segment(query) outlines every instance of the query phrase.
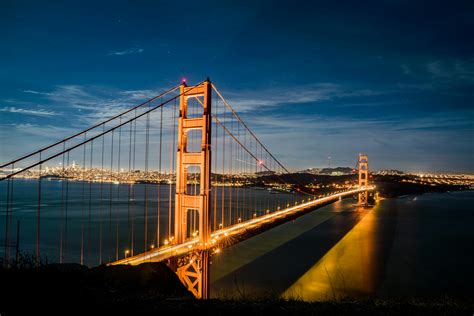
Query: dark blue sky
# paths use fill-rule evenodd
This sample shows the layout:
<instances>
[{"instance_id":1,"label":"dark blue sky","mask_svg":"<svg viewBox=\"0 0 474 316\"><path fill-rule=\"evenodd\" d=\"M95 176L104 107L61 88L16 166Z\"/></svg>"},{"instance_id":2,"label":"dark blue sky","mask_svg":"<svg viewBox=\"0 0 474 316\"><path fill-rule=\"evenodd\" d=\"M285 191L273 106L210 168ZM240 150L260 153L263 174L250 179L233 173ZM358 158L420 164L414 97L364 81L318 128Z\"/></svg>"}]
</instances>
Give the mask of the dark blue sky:
<instances>
[{"instance_id":1,"label":"dark blue sky","mask_svg":"<svg viewBox=\"0 0 474 316\"><path fill-rule=\"evenodd\" d=\"M332 156L332 165L353 165L357 154L363 151L369 153L372 169L393 168L417 171L474 171L474 2L398 1L280 1L175 1L166 3L157 1L1 1L0 6L0 160L5 161L85 127L107 115L111 115L177 83L184 76L192 83L209 77L274 153L291 168L327 166L327 157Z\"/></svg>"}]
</instances>

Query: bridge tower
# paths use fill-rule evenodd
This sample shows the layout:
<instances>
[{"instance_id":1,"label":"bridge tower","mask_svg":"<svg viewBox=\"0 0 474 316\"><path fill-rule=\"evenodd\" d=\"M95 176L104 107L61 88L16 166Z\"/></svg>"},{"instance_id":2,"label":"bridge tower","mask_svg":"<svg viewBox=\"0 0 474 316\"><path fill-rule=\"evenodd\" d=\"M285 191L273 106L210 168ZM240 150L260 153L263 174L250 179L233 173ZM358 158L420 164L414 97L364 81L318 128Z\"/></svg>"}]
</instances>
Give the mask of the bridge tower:
<instances>
[{"instance_id":1,"label":"bridge tower","mask_svg":"<svg viewBox=\"0 0 474 316\"><path fill-rule=\"evenodd\" d=\"M178 126L178 137L176 179L174 243L181 244L194 235L188 236L189 232L187 225L189 212L197 212L199 221L199 244L196 251L178 261L176 273L180 279L197 298L209 298L209 254L206 246L210 238L210 211L211 139L211 83L209 79L197 86L187 87L184 81L180 88L180 102ZM193 172L199 175L199 195L192 195L187 191L189 167L193 167ZM191 152L188 142L188 135L190 131L200 132L201 138L200 151ZM188 100L196 98L202 106L202 116L197 116L190 117L188 110ZM194 169L199 168L199 173Z\"/></svg>"},{"instance_id":2,"label":"bridge tower","mask_svg":"<svg viewBox=\"0 0 474 316\"><path fill-rule=\"evenodd\" d=\"M368 155L366 154L359 154L358 166L359 182L359 187L364 187L368 186L369 177L368 162ZM368 190L366 190L358 194L358 202L360 206L366 206L368 203Z\"/></svg>"}]
</instances>

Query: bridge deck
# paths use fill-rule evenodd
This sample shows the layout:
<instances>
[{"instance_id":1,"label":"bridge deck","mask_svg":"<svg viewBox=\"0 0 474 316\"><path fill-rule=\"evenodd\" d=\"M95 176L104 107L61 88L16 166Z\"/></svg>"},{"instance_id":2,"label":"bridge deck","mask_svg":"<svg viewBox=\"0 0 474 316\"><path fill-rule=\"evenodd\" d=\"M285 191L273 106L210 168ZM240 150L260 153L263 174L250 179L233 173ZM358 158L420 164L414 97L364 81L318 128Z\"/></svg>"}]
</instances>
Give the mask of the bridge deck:
<instances>
[{"instance_id":1,"label":"bridge deck","mask_svg":"<svg viewBox=\"0 0 474 316\"><path fill-rule=\"evenodd\" d=\"M197 249L213 248L219 241L222 237L238 236L243 234L249 230L277 220L289 216L304 212L321 204L332 202L340 198L356 194L363 191L369 190L373 190L374 186L369 186L364 188L360 188L339 193L334 194L329 196L313 200L278 211L274 212L237 224L221 229L211 233L211 242L206 245L200 244L198 238L181 243L183 244L168 245L142 253L138 255L116 261L110 264L113 265L124 264L137 265L146 262L159 262L176 256L180 256Z\"/></svg>"}]
</instances>

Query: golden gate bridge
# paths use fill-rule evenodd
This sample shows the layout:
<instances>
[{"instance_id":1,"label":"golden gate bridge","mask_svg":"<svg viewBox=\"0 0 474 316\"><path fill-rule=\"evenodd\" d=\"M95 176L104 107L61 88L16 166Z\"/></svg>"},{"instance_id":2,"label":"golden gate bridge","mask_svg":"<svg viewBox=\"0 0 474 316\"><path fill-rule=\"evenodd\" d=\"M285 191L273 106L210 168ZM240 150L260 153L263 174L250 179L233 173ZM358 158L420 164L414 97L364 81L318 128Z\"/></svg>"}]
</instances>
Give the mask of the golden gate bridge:
<instances>
[{"instance_id":1,"label":"golden gate bridge","mask_svg":"<svg viewBox=\"0 0 474 316\"><path fill-rule=\"evenodd\" d=\"M317 196L297 179L269 150L234 110L214 84L208 79L190 87L184 82L145 102L82 131L14 160L4 163L0 167L4 174L0 181L3 214L0 225L4 239L3 256L6 267L18 259L20 239L20 218L22 223L22 250L33 252L38 265L44 257L61 263L72 262L88 265L110 265L165 261L176 273L185 286L198 298L209 298L209 265L212 256L229 246L312 210L322 205L350 196L358 195L358 205L367 206L368 192L375 189L369 183L367 155L358 155L358 182L348 188ZM24 187L18 188L20 181L27 181L29 193L34 192L34 198L25 196Z\"/></svg>"}]
</instances>

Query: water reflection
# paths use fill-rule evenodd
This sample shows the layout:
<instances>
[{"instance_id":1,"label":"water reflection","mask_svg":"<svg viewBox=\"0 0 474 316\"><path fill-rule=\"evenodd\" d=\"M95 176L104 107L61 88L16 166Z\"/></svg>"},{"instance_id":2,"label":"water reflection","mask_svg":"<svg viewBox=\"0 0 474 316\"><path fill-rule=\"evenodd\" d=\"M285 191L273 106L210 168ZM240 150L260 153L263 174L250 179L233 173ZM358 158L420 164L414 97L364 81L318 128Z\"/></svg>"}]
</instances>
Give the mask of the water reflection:
<instances>
[{"instance_id":1,"label":"water reflection","mask_svg":"<svg viewBox=\"0 0 474 316\"><path fill-rule=\"evenodd\" d=\"M304 274L281 295L286 298L297 298L309 301L317 300L338 299L349 296L366 296L374 293L376 289L376 282L378 270L376 254L377 236L377 207L367 212L361 221L336 244L310 269ZM357 210L357 212L366 213L362 210Z\"/></svg>"}]
</instances>

